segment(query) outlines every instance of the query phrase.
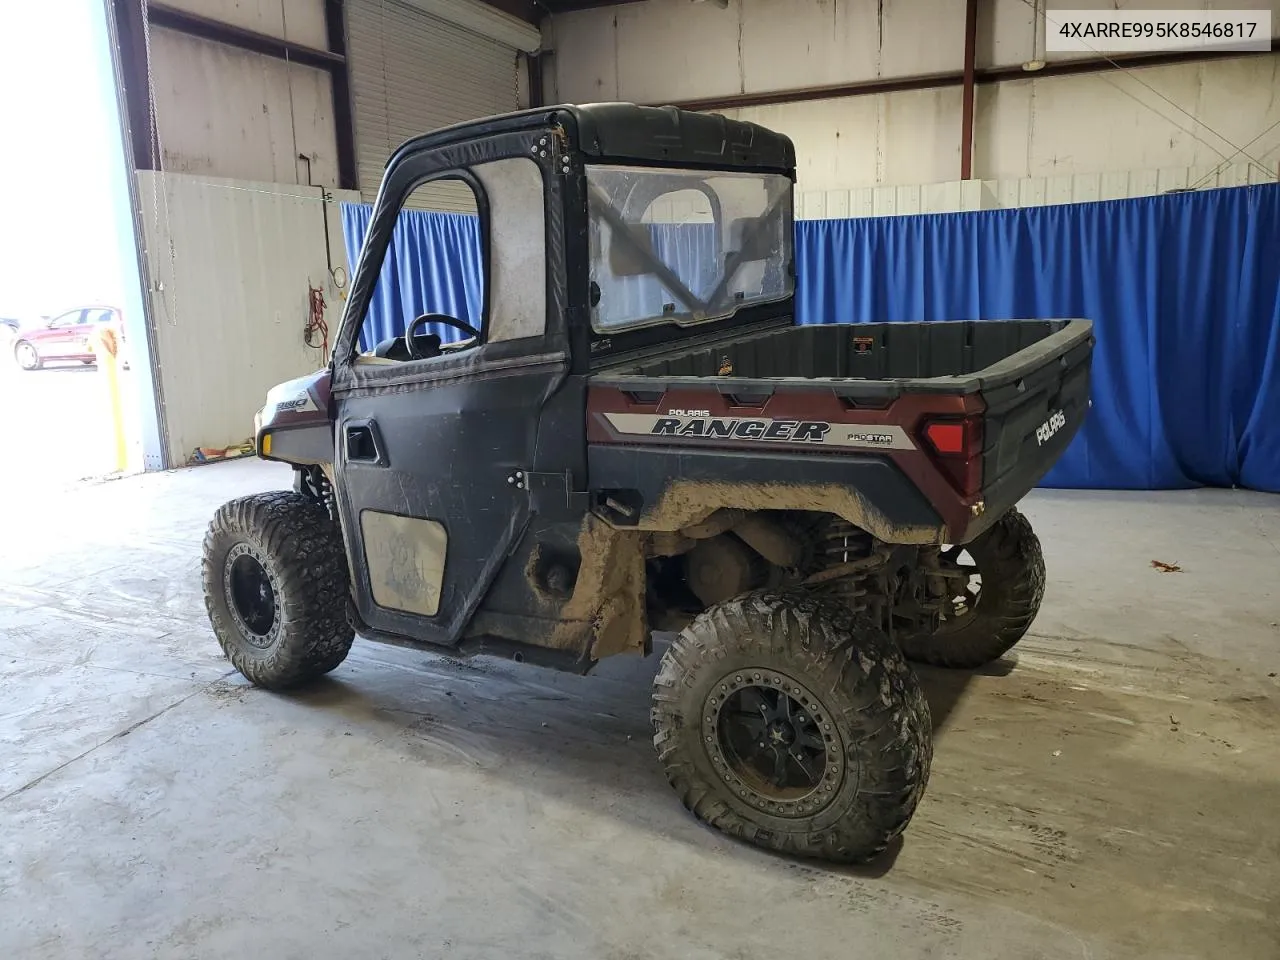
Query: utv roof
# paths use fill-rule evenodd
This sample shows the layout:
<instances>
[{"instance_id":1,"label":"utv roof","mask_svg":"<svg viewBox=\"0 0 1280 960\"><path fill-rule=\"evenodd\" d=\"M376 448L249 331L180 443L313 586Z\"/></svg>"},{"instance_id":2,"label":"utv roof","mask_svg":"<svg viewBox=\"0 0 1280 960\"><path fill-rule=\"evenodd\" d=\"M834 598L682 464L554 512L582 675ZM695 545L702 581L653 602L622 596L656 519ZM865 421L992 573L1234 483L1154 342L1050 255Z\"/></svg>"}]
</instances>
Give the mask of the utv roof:
<instances>
[{"instance_id":1,"label":"utv roof","mask_svg":"<svg viewBox=\"0 0 1280 960\"><path fill-rule=\"evenodd\" d=\"M589 158L612 161L776 171L794 176L795 154L790 138L755 124L671 107L640 106L626 102L541 107L474 120L442 128L406 141L388 158L388 166L406 152L449 145L491 135L564 125L574 146Z\"/></svg>"}]
</instances>

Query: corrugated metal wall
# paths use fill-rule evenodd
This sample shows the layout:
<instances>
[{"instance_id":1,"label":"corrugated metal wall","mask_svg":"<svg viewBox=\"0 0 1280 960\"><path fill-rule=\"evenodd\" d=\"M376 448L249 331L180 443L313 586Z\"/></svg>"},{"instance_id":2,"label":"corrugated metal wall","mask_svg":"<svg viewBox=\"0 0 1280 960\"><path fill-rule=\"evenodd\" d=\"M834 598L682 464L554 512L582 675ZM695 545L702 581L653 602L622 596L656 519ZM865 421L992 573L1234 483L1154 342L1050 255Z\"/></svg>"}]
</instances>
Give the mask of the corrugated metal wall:
<instances>
[{"instance_id":1,"label":"corrugated metal wall","mask_svg":"<svg viewBox=\"0 0 1280 960\"><path fill-rule=\"evenodd\" d=\"M323 0L164 0L165 5L268 36L283 38L315 48L325 48L327 40Z\"/></svg>"},{"instance_id":2,"label":"corrugated metal wall","mask_svg":"<svg viewBox=\"0 0 1280 960\"><path fill-rule=\"evenodd\" d=\"M330 73L152 25L149 41L154 100L163 170L269 182L338 185L336 136ZM323 0L170 0L168 5L205 18L317 48L325 48L327 40Z\"/></svg>"},{"instance_id":3,"label":"corrugated metal wall","mask_svg":"<svg viewBox=\"0 0 1280 960\"><path fill-rule=\"evenodd\" d=\"M149 297L155 328L155 344L170 466L185 463L196 446L225 446L245 440L252 433L252 420L270 386L321 367L325 358L303 342L310 285L324 289L331 337L336 332L343 300L328 274L323 217L327 217L332 264L345 268L347 260L338 203L359 200L356 192L336 192L331 203L321 202L319 189L144 171L137 174L151 288Z\"/></svg>"},{"instance_id":4,"label":"corrugated metal wall","mask_svg":"<svg viewBox=\"0 0 1280 960\"><path fill-rule=\"evenodd\" d=\"M770 0L728 0L726 7L678 0L650 0L640 4L555 15L550 28L557 99L570 101L627 100L656 103L957 72L962 66L964 4L950 0ZM1271 55L1070 76L1039 76L977 87L974 141L974 178L999 182L1000 202L1058 202L1172 188L1179 177L1170 171L1203 171L1245 162L1239 146L1261 161L1248 180L1280 177L1280 57ZM955 86L721 111L788 134L796 144L800 187L836 211L900 208L967 208L951 182L960 176L961 89ZM1022 0L994 0L979 7L978 66L1016 67L1033 58L1031 4ZM1237 0L1240 8L1271 7L1274 31L1280 32L1280 0ZM1224 182L1242 182L1228 169Z\"/></svg>"},{"instance_id":5,"label":"corrugated metal wall","mask_svg":"<svg viewBox=\"0 0 1280 960\"><path fill-rule=\"evenodd\" d=\"M283 183L311 183L336 186L338 182L336 143L331 77L325 72L160 28L153 28L151 43L157 119L163 168L175 172ZM299 154L309 157L309 164L299 161Z\"/></svg>"},{"instance_id":6,"label":"corrugated metal wall","mask_svg":"<svg viewBox=\"0 0 1280 960\"><path fill-rule=\"evenodd\" d=\"M390 151L412 136L455 123L519 108L516 49L391 0L349 0L347 6L348 50L356 132L360 190L367 201L374 199ZM474 200L468 188L443 184L415 191L414 205L441 210L474 211Z\"/></svg>"},{"instance_id":7,"label":"corrugated metal wall","mask_svg":"<svg viewBox=\"0 0 1280 960\"><path fill-rule=\"evenodd\" d=\"M361 199L358 192L335 192L329 205L307 183L337 186L336 135L329 73L161 28L151 30L150 47L163 174L137 174L150 284L149 290L169 465L185 463L196 446L221 447L244 440L269 387L318 367L324 358L302 342L310 286L322 287L329 303L328 323L335 334L343 301L327 270L324 225L328 219L331 263L345 267L347 259L337 202ZM347 0L349 69L353 95L361 192L372 200L390 150L409 137L451 123L517 108L517 49L395 0ZM219 21L319 48L327 45L324 0L173 0L171 5ZM536 30L507 20L483 4L435 3L432 9L523 42L536 44ZM437 187L430 205L446 209L466 208L471 199Z\"/></svg>"}]
</instances>

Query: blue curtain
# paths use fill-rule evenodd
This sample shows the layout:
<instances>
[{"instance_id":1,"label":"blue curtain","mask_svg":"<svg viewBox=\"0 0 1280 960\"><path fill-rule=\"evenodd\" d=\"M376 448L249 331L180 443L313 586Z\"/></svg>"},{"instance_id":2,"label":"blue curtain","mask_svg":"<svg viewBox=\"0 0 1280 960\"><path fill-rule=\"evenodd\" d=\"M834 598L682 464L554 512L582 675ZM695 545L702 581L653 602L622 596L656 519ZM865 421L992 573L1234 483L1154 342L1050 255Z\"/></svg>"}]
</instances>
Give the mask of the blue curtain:
<instances>
[{"instance_id":1,"label":"blue curtain","mask_svg":"<svg viewBox=\"0 0 1280 960\"><path fill-rule=\"evenodd\" d=\"M1045 480L1048 486L1153 489L1202 485L1241 486L1280 493L1280 184L1119 201L983 212L797 223L797 317L800 323L1082 317L1093 320L1098 341L1093 362L1093 409L1079 436ZM360 344L366 349L402 331L406 319L433 310L478 323L483 296L478 222L473 217L406 211L401 214ZM716 271L710 232L654 228L654 246L696 290ZM605 293L639 306L670 299L653 277L625 278ZM347 250L358 251L371 214L365 205L343 205ZM442 327L442 339L456 339L456 332Z\"/></svg>"},{"instance_id":2,"label":"blue curtain","mask_svg":"<svg viewBox=\"0 0 1280 960\"><path fill-rule=\"evenodd\" d=\"M711 223L690 223L686 224L650 224L648 228L655 255L671 268L676 275L695 296L704 297L710 294L719 280L717 265L715 225ZM629 276L601 278L601 297L599 309L607 323L643 317L654 317L663 315L665 304L674 303L676 311L682 313L688 308L657 278L648 274Z\"/></svg>"},{"instance_id":3,"label":"blue curtain","mask_svg":"<svg viewBox=\"0 0 1280 960\"><path fill-rule=\"evenodd\" d=\"M476 216L401 210L359 340L361 350L371 350L383 339L403 335L406 322L426 312L446 313L477 326L483 313L483 261L479 223ZM695 295L708 295L718 280L714 224L651 224L650 229L655 254L670 266ZM662 315L664 303L674 302L681 311L685 307L652 275L610 278L601 294L616 316ZM352 275L372 216L372 206L363 204L342 204L344 236ZM433 324L425 329L438 333L446 343L464 336L452 328Z\"/></svg>"},{"instance_id":4,"label":"blue curtain","mask_svg":"<svg viewBox=\"0 0 1280 960\"><path fill-rule=\"evenodd\" d=\"M1280 185L1267 185L1119 201L971 213L797 223L798 321L804 323L1083 316L1094 321L1097 341L1093 364L1092 410L1081 433L1044 482L1049 486L1152 489L1221 484L1280 492Z\"/></svg>"},{"instance_id":5,"label":"blue curtain","mask_svg":"<svg viewBox=\"0 0 1280 960\"><path fill-rule=\"evenodd\" d=\"M483 302L483 261L478 217L471 215L435 213L415 210L401 210L360 337L360 349L371 350L382 340L404 334L406 323L425 313L443 313L477 326L481 322ZM353 277L355 264L372 216L372 207L364 204L342 204L344 236ZM451 327L433 324L418 332L436 332L444 343L460 339L466 335Z\"/></svg>"}]
</instances>

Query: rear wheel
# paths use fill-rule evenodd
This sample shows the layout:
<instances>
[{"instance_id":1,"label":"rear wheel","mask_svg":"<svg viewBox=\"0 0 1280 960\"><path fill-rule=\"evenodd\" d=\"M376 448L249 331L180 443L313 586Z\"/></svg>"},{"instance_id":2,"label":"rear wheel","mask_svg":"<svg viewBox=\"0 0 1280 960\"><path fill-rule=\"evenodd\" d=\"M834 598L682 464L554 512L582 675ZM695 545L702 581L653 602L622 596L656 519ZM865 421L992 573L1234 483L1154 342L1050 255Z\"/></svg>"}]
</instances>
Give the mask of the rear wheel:
<instances>
[{"instance_id":1,"label":"rear wheel","mask_svg":"<svg viewBox=\"0 0 1280 960\"><path fill-rule=\"evenodd\" d=\"M999 658L1024 636L1038 612L1045 586L1045 568L1041 546L1026 517L1012 508L987 531L969 544L943 549L939 559L944 573L963 574L955 580L964 587L956 590L945 611L940 626L932 633L900 637L900 643L908 659L940 666L973 669Z\"/></svg>"},{"instance_id":2,"label":"rear wheel","mask_svg":"<svg viewBox=\"0 0 1280 960\"><path fill-rule=\"evenodd\" d=\"M39 369L42 365L42 361L36 348L30 343L26 341L18 341L14 347L14 356L21 369L30 371Z\"/></svg>"},{"instance_id":3,"label":"rear wheel","mask_svg":"<svg viewBox=\"0 0 1280 960\"><path fill-rule=\"evenodd\" d=\"M927 783L932 753L932 734L928 708L915 676L887 636L866 617L809 594L757 592L714 605L684 630L666 653L654 683L652 715L655 745L668 777L686 807L700 819L728 833L769 849L836 861L855 862L873 858L906 828Z\"/></svg>"},{"instance_id":4,"label":"rear wheel","mask_svg":"<svg viewBox=\"0 0 1280 960\"><path fill-rule=\"evenodd\" d=\"M204 540L203 573L205 604L215 635L231 663L254 684L271 689L283 689L301 684L336 668L348 654L354 635L345 613L350 587L342 536L324 506L298 492L271 492L230 501L217 511Z\"/></svg>"}]
</instances>

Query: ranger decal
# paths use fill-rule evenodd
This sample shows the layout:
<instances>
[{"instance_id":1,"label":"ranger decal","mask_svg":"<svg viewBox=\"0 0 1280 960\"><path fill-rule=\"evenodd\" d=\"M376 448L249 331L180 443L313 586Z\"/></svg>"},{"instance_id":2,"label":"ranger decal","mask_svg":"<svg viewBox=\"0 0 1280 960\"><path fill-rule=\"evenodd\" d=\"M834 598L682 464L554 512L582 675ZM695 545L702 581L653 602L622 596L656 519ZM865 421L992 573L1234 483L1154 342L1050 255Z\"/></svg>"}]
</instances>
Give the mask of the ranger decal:
<instances>
[{"instance_id":1,"label":"ranger decal","mask_svg":"<svg viewBox=\"0 0 1280 960\"><path fill-rule=\"evenodd\" d=\"M606 418L615 431L621 434L695 439L801 443L853 448L916 449L901 426L888 425L872 427L813 420L710 416L708 411L673 410L666 414L605 413Z\"/></svg>"}]
</instances>

